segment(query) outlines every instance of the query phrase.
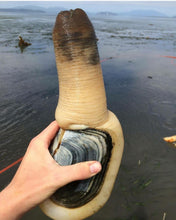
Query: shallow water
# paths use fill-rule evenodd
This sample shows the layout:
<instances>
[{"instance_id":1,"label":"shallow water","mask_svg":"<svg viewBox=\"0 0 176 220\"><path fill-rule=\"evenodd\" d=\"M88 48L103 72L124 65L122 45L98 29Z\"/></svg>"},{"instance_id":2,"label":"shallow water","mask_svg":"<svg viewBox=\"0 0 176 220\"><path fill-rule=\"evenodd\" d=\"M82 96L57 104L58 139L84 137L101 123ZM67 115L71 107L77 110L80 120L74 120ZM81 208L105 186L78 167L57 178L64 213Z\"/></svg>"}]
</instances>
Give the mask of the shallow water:
<instances>
[{"instance_id":1,"label":"shallow water","mask_svg":"<svg viewBox=\"0 0 176 220\"><path fill-rule=\"evenodd\" d=\"M175 67L176 60L162 56L176 56L176 42L175 37L176 23L174 18L159 18L99 17L92 16L91 19L94 25L99 40L98 44L102 65L109 109L117 115L122 125L125 139L125 148L119 173L110 199L102 209L88 220L122 220L133 219L158 220L163 218L164 213L166 213L166 219L174 220L175 216L176 192L176 173L175 169L176 163L176 149L169 146L161 139L165 136L176 134L176 89L175 85L176 79ZM0 13L0 20L0 141L0 170L24 155L30 140L53 120L58 97L58 83L52 39L52 30L55 20L55 16L47 15L40 15L6 14ZM13 176L18 166L17 165L0 175L0 189L7 185ZM34 208L21 219L49 219L38 208ZM18 35L22 35L25 40L29 41L33 44L22 52L17 46L18 42Z\"/></svg>"}]
</instances>

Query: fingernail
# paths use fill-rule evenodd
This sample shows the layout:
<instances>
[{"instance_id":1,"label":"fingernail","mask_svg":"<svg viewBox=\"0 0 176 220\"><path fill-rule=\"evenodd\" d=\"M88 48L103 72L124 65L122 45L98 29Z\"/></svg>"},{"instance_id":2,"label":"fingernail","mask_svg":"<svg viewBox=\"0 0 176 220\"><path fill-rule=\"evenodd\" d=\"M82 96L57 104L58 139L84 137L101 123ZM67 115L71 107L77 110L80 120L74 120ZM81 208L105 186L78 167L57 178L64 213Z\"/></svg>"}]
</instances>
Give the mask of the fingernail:
<instances>
[{"instance_id":1,"label":"fingernail","mask_svg":"<svg viewBox=\"0 0 176 220\"><path fill-rule=\"evenodd\" d=\"M96 173L100 172L101 168L101 164L98 162L96 162L90 165L90 171L92 174L96 174Z\"/></svg>"}]
</instances>

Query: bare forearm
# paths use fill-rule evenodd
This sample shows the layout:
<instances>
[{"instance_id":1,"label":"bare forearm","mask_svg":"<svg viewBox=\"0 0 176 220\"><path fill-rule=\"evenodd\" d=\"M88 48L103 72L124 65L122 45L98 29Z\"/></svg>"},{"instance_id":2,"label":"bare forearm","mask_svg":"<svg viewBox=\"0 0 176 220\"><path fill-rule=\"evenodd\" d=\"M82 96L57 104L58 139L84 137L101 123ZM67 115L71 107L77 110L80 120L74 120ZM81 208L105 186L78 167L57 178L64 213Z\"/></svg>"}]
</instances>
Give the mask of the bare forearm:
<instances>
[{"instance_id":1,"label":"bare forearm","mask_svg":"<svg viewBox=\"0 0 176 220\"><path fill-rule=\"evenodd\" d=\"M16 220L20 219L20 217L28 210L25 210L25 205L24 207L25 202L22 196L16 194L15 190L14 190L13 186L9 185L1 192L0 193L0 219L9 220Z\"/></svg>"}]
</instances>

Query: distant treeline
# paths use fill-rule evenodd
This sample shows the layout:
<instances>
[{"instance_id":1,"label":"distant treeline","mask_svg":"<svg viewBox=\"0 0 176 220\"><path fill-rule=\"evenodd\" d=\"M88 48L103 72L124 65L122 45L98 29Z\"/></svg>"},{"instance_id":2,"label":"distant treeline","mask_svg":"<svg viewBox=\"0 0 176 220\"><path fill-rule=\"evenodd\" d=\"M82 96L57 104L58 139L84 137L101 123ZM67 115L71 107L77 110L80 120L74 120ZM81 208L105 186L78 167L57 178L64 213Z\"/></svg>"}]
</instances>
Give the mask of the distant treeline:
<instances>
[{"instance_id":1,"label":"distant treeline","mask_svg":"<svg viewBox=\"0 0 176 220\"><path fill-rule=\"evenodd\" d=\"M8 8L0 8L0 12L8 12L23 13L45 13L45 11L39 10L24 9L20 9Z\"/></svg>"}]
</instances>

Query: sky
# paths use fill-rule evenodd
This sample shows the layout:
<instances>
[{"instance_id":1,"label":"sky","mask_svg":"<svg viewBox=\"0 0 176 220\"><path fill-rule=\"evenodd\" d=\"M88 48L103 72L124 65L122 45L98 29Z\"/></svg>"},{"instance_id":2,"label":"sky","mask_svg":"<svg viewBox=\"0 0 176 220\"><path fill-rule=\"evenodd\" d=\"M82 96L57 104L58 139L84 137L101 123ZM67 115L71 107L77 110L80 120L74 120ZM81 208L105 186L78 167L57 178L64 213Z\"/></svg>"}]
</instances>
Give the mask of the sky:
<instances>
[{"instance_id":1,"label":"sky","mask_svg":"<svg viewBox=\"0 0 176 220\"><path fill-rule=\"evenodd\" d=\"M92 12L108 11L113 12L119 13L134 10L156 10L165 14L169 16L176 16L176 1L17 1L0 1L0 8L14 7L19 6L30 5L34 5L43 7L47 8L48 7L63 7L71 9L74 9L78 7L84 9L85 11Z\"/></svg>"}]
</instances>

